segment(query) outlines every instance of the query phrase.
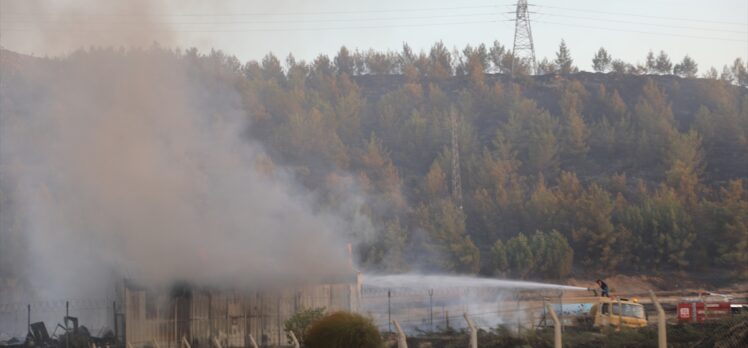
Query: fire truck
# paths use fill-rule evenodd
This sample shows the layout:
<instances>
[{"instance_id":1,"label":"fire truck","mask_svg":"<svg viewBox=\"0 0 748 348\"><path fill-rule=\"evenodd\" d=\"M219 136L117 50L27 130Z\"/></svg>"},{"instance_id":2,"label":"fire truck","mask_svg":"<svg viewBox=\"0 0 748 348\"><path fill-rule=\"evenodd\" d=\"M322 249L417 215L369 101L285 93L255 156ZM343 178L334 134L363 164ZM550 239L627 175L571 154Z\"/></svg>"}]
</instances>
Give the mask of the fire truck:
<instances>
[{"instance_id":1,"label":"fire truck","mask_svg":"<svg viewBox=\"0 0 748 348\"><path fill-rule=\"evenodd\" d=\"M605 298L600 298L600 302L594 305L589 313L594 319L594 327L600 327L609 326L638 328L647 326L647 320L644 308L636 299L620 298L615 299Z\"/></svg>"},{"instance_id":2,"label":"fire truck","mask_svg":"<svg viewBox=\"0 0 748 348\"><path fill-rule=\"evenodd\" d=\"M559 303L553 303L554 309L560 316L565 325L596 327L600 328L609 326L618 327L638 328L647 326L647 319L644 307L637 299L631 298L587 297L580 298L565 299L563 304Z\"/></svg>"},{"instance_id":3,"label":"fire truck","mask_svg":"<svg viewBox=\"0 0 748 348\"><path fill-rule=\"evenodd\" d=\"M712 293L702 293L695 297L687 297L682 299L677 305L677 319L681 322L703 322L707 320L724 318L730 316L735 312L741 312L745 305L733 303L733 297L729 295L725 295Z\"/></svg>"}]
</instances>

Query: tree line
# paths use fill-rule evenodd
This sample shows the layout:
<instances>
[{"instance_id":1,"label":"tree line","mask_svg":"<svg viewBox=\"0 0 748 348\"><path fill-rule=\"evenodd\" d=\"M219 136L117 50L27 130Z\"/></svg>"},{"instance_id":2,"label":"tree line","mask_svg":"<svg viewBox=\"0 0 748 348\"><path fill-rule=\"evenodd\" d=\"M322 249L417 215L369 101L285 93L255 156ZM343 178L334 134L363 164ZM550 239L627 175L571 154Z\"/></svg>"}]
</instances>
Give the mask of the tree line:
<instances>
[{"instance_id":1,"label":"tree line","mask_svg":"<svg viewBox=\"0 0 748 348\"><path fill-rule=\"evenodd\" d=\"M274 97L255 99L256 133L275 152L274 160L300 167L311 188L325 187L341 170L352 174L367 198L366 212L380 229L378 236L360 247L362 267L397 272L418 269L531 278L560 278L573 272L616 272L727 267L743 270L748 266L748 202L742 179L747 175L748 100L744 90L733 85L745 83L745 66L740 60L719 79L712 75L696 80L696 64L688 56L674 66L664 52L656 57L650 52L646 65L623 70L635 82L633 87L604 82L588 83L579 74L563 41L552 70L561 77L543 96L538 93L548 87L527 76L496 80L488 72L510 73L512 56L502 45L467 47L459 55L437 42L428 53L414 54L406 44L401 54L373 52L351 54L344 46L332 60L322 55L309 64L289 58L284 67L271 53L260 62L250 62L239 69L255 90L249 94ZM451 118L457 113L463 202L454 201L452 179ZM619 71L603 48L593 58L597 71ZM656 76L633 76L637 74L675 74L685 77L682 83L667 84ZM385 89L366 76L395 74ZM679 100L677 116L673 110L671 95Z\"/></svg>"},{"instance_id":2,"label":"tree line","mask_svg":"<svg viewBox=\"0 0 748 348\"><path fill-rule=\"evenodd\" d=\"M499 43L466 48L461 52L451 52L439 41L427 52L415 53L405 44L402 52L350 51L344 47L332 58L322 55L308 63L289 56L283 63L273 54L245 63L218 50L203 54L194 49L173 52L154 47L155 54L186 62L193 68L196 81L230 84L241 95L246 117L252 122L247 134L264 145L269 156L258 166L271 173L278 164L290 169L303 185L318 193L320 206L335 207L344 199L341 186L364 197L361 212L372 221L377 233L364 239L357 248L360 268L391 272L423 270L521 278L563 278L575 273L645 272L671 270L701 270L719 266L744 274L748 269L748 195L744 180L748 175L748 104L746 66L739 59L719 77L711 69L705 77L697 78L696 64L688 56L674 66L665 53L649 54L643 67L620 63L602 49L592 58L595 71L625 73L626 79L593 79L577 72L567 46L562 42L555 61L540 61L538 70L559 75L551 80L520 74L510 77L513 56ZM454 162L460 165L462 201L455 199L452 179ZM105 49L78 52L68 58L125 54ZM639 74L674 74L685 77L677 80ZM453 138L459 143L459 159L452 151ZM526 61L518 65L528 73Z\"/></svg>"},{"instance_id":3,"label":"tree line","mask_svg":"<svg viewBox=\"0 0 748 348\"><path fill-rule=\"evenodd\" d=\"M427 51L415 52L408 44L404 44L401 51L356 50L352 52L344 45L332 59L324 55L319 56L314 60L329 61L337 73L345 73L350 76L365 75L403 75L412 79L420 78L441 79L453 76L468 76L472 74L493 73L524 75L533 73L538 75L551 74L570 74L582 70L576 65L566 41L562 40L553 59L544 58L538 61L534 67L532 62L524 58L516 58L509 48L496 41L489 45L481 44L474 47L468 44L464 49L449 48L441 42L437 42ZM644 63L630 63L612 56L603 46L598 51L593 54L589 66L593 72L639 75L657 74L664 75L670 74L686 78L702 78L726 81L743 86L748 85L748 63L737 57L730 65L724 65L721 71L712 66L699 75L699 65L688 54L679 61L673 61L664 50L657 53L649 51L644 58ZM281 64L280 59L270 54L263 59L262 64ZM286 58L287 67L296 61L292 54Z\"/></svg>"}]
</instances>

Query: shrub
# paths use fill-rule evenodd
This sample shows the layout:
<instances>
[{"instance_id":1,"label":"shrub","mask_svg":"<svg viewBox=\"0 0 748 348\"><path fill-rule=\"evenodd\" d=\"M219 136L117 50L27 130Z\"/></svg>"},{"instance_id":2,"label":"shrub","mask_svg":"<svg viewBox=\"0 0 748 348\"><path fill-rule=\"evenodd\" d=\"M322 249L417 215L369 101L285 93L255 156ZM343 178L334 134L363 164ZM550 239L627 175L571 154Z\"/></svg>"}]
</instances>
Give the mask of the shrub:
<instances>
[{"instance_id":1,"label":"shrub","mask_svg":"<svg viewBox=\"0 0 748 348\"><path fill-rule=\"evenodd\" d=\"M380 348L383 344L381 336L377 328L370 319L358 314L346 312L336 312L313 322L307 330L305 337L305 346L311 348L348 348L352 347L367 348Z\"/></svg>"},{"instance_id":2,"label":"shrub","mask_svg":"<svg viewBox=\"0 0 748 348\"><path fill-rule=\"evenodd\" d=\"M306 330L313 322L325 316L324 315L325 307L320 308L316 308L303 310L294 314L294 315L284 322L284 328L286 332L292 331L298 339L299 343L303 345L305 341Z\"/></svg>"}]
</instances>

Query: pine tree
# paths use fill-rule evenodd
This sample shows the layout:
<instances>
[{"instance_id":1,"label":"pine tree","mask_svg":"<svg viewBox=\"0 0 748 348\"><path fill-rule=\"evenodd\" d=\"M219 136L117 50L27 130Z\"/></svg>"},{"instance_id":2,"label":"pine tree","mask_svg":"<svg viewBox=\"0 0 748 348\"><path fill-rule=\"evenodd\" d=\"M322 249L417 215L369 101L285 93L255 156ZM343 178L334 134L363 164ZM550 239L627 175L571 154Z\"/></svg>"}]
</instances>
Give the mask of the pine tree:
<instances>
[{"instance_id":1,"label":"pine tree","mask_svg":"<svg viewBox=\"0 0 748 348\"><path fill-rule=\"evenodd\" d=\"M677 131L674 125L674 118L670 103L662 90L656 86L652 80L648 80L643 87L641 96L635 106L632 116L632 120L637 130L637 138L635 143L638 154L637 162L644 165L651 165L655 163L660 163L665 156L666 149L671 138Z\"/></svg>"},{"instance_id":2,"label":"pine tree","mask_svg":"<svg viewBox=\"0 0 748 348\"><path fill-rule=\"evenodd\" d=\"M543 232L538 230L530 237L529 243L533 258L532 276L548 277L553 261L549 255L550 247L547 242L546 234Z\"/></svg>"},{"instance_id":3,"label":"pine tree","mask_svg":"<svg viewBox=\"0 0 748 348\"><path fill-rule=\"evenodd\" d=\"M442 271L468 273L476 274L479 270L480 264L480 252L471 239L466 230L464 212L460 209L449 199L444 199L426 204L415 210L419 228L425 231L429 237L425 246L427 258L431 265Z\"/></svg>"},{"instance_id":4,"label":"pine tree","mask_svg":"<svg viewBox=\"0 0 748 348\"><path fill-rule=\"evenodd\" d=\"M405 271L409 268L406 262L406 254L407 232L398 220L394 219L386 224L382 241L383 250L385 251L381 266L386 270L392 272L400 272Z\"/></svg>"},{"instance_id":5,"label":"pine tree","mask_svg":"<svg viewBox=\"0 0 748 348\"><path fill-rule=\"evenodd\" d=\"M556 53L556 58L555 63L559 70L559 74L568 74L576 72L577 70L573 63L570 52L564 40L562 40L559 46L559 50Z\"/></svg>"},{"instance_id":6,"label":"pine tree","mask_svg":"<svg viewBox=\"0 0 748 348\"><path fill-rule=\"evenodd\" d=\"M452 56L449 51L443 43L440 41L435 44L432 47L429 54L430 66L429 76L437 81L445 81L452 76L453 71L452 66Z\"/></svg>"},{"instance_id":7,"label":"pine tree","mask_svg":"<svg viewBox=\"0 0 748 348\"><path fill-rule=\"evenodd\" d=\"M686 55L680 63L675 65L673 70L674 74L686 78L696 78L698 71L698 66L695 61Z\"/></svg>"},{"instance_id":8,"label":"pine tree","mask_svg":"<svg viewBox=\"0 0 748 348\"><path fill-rule=\"evenodd\" d=\"M739 86L748 86L748 63L744 65L741 58L737 58L730 69L730 72L732 76L732 80L736 82Z\"/></svg>"},{"instance_id":9,"label":"pine tree","mask_svg":"<svg viewBox=\"0 0 748 348\"><path fill-rule=\"evenodd\" d=\"M719 73L715 67L711 67L710 69L703 74L703 78L713 80L718 80L719 78Z\"/></svg>"},{"instance_id":10,"label":"pine tree","mask_svg":"<svg viewBox=\"0 0 748 348\"><path fill-rule=\"evenodd\" d=\"M548 259L550 263L548 276L552 278L562 279L568 276L571 272L573 266L574 256L574 252L567 240L558 230L553 230L547 235L548 255Z\"/></svg>"},{"instance_id":11,"label":"pine tree","mask_svg":"<svg viewBox=\"0 0 748 348\"><path fill-rule=\"evenodd\" d=\"M506 245L507 253L507 257L510 269L513 275L519 278L524 279L531 273L534 261L533 255L528 240L524 234L520 233L515 237L509 240Z\"/></svg>"},{"instance_id":12,"label":"pine tree","mask_svg":"<svg viewBox=\"0 0 748 348\"><path fill-rule=\"evenodd\" d=\"M354 71L355 65L353 58L350 54L348 50L345 46L342 46L339 51L337 55L334 59L335 65L338 73L344 73L349 75L353 75Z\"/></svg>"},{"instance_id":13,"label":"pine tree","mask_svg":"<svg viewBox=\"0 0 748 348\"><path fill-rule=\"evenodd\" d=\"M664 51L660 51L655 62L655 72L662 74L671 74L673 66L668 55Z\"/></svg>"},{"instance_id":14,"label":"pine tree","mask_svg":"<svg viewBox=\"0 0 748 348\"><path fill-rule=\"evenodd\" d=\"M650 50L647 55L646 58L645 68L647 73L650 74L655 73L657 70L656 57L655 59L654 53Z\"/></svg>"},{"instance_id":15,"label":"pine tree","mask_svg":"<svg viewBox=\"0 0 748 348\"><path fill-rule=\"evenodd\" d=\"M699 178L703 171L703 161L704 155L702 149L702 142L701 137L696 131L692 131L686 134L676 133L671 137L667 151L665 154L666 167L669 168L666 173L666 181L678 194L685 203L692 206L696 204L697 200L697 189L699 182Z\"/></svg>"},{"instance_id":16,"label":"pine tree","mask_svg":"<svg viewBox=\"0 0 748 348\"><path fill-rule=\"evenodd\" d=\"M587 92L582 84L577 81L574 81L567 84L563 90L560 102L560 106L563 118L563 151L565 155L575 159L583 159L589 149L587 142L589 135L589 131L582 116L582 108Z\"/></svg>"},{"instance_id":17,"label":"pine tree","mask_svg":"<svg viewBox=\"0 0 748 348\"><path fill-rule=\"evenodd\" d=\"M574 221L574 227L572 233L573 248L577 251L582 264L594 269L613 269L616 265L615 252L612 248L616 241L615 229L611 221L613 209L613 202L609 193L596 184L592 184L584 193L576 203L565 207L573 211Z\"/></svg>"},{"instance_id":18,"label":"pine tree","mask_svg":"<svg viewBox=\"0 0 748 348\"><path fill-rule=\"evenodd\" d=\"M384 148L381 141L373 133L365 144L365 152L360 155L360 161L371 184L377 193L383 194L381 198L386 202L391 210L396 211L401 209L406 206L405 200L401 192L402 181L397 168L393 163L388 153Z\"/></svg>"},{"instance_id":19,"label":"pine tree","mask_svg":"<svg viewBox=\"0 0 748 348\"><path fill-rule=\"evenodd\" d=\"M555 229L550 233L545 233L537 230L530 240L530 247L532 252L534 264L533 265L533 275L548 279L560 279L567 276L570 272L572 267L574 254L565 237Z\"/></svg>"},{"instance_id":20,"label":"pine tree","mask_svg":"<svg viewBox=\"0 0 748 348\"><path fill-rule=\"evenodd\" d=\"M507 256L507 250L502 241L499 238L490 249L490 270L489 274L500 277L506 276L509 269L509 262Z\"/></svg>"},{"instance_id":21,"label":"pine tree","mask_svg":"<svg viewBox=\"0 0 748 348\"><path fill-rule=\"evenodd\" d=\"M541 174L533 191L524 209L527 216L527 220L524 224L529 229L540 230L553 228L558 223L560 206L558 197L546 186L545 180Z\"/></svg>"},{"instance_id":22,"label":"pine tree","mask_svg":"<svg viewBox=\"0 0 748 348\"><path fill-rule=\"evenodd\" d=\"M268 53L263 59L262 61L263 77L268 80L272 79L280 82L285 80L285 75L281 66L281 64L277 57L273 53Z\"/></svg>"},{"instance_id":23,"label":"pine tree","mask_svg":"<svg viewBox=\"0 0 748 348\"><path fill-rule=\"evenodd\" d=\"M629 73L631 72L628 64L622 60L618 59L616 59L612 61L611 66L611 70L616 73L619 74Z\"/></svg>"},{"instance_id":24,"label":"pine tree","mask_svg":"<svg viewBox=\"0 0 748 348\"><path fill-rule=\"evenodd\" d=\"M700 207L699 234L697 242L700 250L705 251L702 262L709 265L720 266L726 266L739 275L748 275L748 253L744 252L748 249L748 193L744 188L742 180L732 180L720 190L718 200L703 202Z\"/></svg>"},{"instance_id":25,"label":"pine tree","mask_svg":"<svg viewBox=\"0 0 748 348\"><path fill-rule=\"evenodd\" d=\"M493 68L492 70L498 72L506 74L511 73L511 65L506 66L506 57L508 53L506 48L497 41L495 41L489 50L489 57L492 64Z\"/></svg>"},{"instance_id":26,"label":"pine tree","mask_svg":"<svg viewBox=\"0 0 748 348\"><path fill-rule=\"evenodd\" d=\"M611 66L612 58L602 46L594 56L592 61L593 63L593 70L597 72L607 72Z\"/></svg>"},{"instance_id":27,"label":"pine tree","mask_svg":"<svg viewBox=\"0 0 748 348\"><path fill-rule=\"evenodd\" d=\"M489 63L489 54L485 46L482 44L473 49L469 44L463 51L464 60L459 68L462 74L469 76L472 83L478 86L483 85L484 81L484 76Z\"/></svg>"},{"instance_id":28,"label":"pine tree","mask_svg":"<svg viewBox=\"0 0 748 348\"><path fill-rule=\"evenodd\" d=\"M445 173L438 162L434 161L428 173L425 178L424 184L424 188L426 195L426 200L431 200L444 198L448 195L449 191Z\"/></svg>"},{"instance_id":29,"label":"pine tree","mask_svg":"<svg viewBox=\"0 0 748 348\"><path fill-rule=\"evenodd\" d=\"M556 64L555 61L550 61L546 58L542 58L544 59L539 62L538 61L537 70L537 75L554 74L559 73L559 68Z\"/></svg>"},{"instance_id":30,"label":"pine tree","mask_svg":"<svg viewBox=\"0 0 748 348\"><path fill-rule=\"evenodd\" d=\"M676 193L672 188L662 185L653 196L645 195L639 205L629 207L620 217L624 227L633 234L632 239L634 240L632 248L638 261L653 268L658 269L664 266L676 266L680 268L687 266L692 259L690 253L692 244L697 239L690 215Z\"/></svg>"}]
</instances>

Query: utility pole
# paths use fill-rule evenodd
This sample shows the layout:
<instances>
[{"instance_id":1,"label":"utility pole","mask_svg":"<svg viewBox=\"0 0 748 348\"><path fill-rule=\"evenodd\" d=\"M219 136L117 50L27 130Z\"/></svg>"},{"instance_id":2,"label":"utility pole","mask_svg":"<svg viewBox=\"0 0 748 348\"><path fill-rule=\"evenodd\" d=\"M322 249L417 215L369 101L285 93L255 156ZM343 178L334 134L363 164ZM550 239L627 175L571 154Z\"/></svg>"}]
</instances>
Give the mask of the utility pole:
<instances>
[{"instance_id":1,"label":"utility pole","mask_svg":"<svg viewBox=\"0 0 748 348\"><path fill-rule=\"evenodd\" d=\"M65 331L66 335L65 336L66 340L65 345L66 348L69 348L70 344L70 332L68 327L69 309L69 301L66 301L66 313L64 322L65 324Z\"/></svg>"},{"instance_id":2,"label":"utility pole","mask_svg":"<svg viewBox=\"0 0 748 348\"><path fill-rule=\"evenodd\" d=\"M393 322L395 326L397 333L397 348L407 348L407 338L398 321L394 320Z\"/></svg>"},{"instance_id":3,"label":"utility pole","mask_svg":"<svg viewBox=\"0 0 748 348\"><path fill-rule=\"evenodd\" d=\"M551 304L546 301L545 306L547 310L550 314L554 324L554 348L562 348L562 334L561 327L562 329L562 324L555 312Z\"/></svg>"},{"instance_id":4,"label":"utility pole","mask_svg":"<svg viewBox=\"0 0 748 348\"><path fill-rule=\"evenodd\" d=\"M536 70L536 62L533 38L532 34L527 0L518 0L516 5L515 32L512 53L513 57L511 71L513 77L518 67L518 64L525 63L529 64L529 74L533 74Z\"/></svg>"},{"instance_id":5,"label":"utility pole","mask_svg":"<svg viewBox=\"0 0 748 348\"><path fill-rule=\"evenodd\" d=\"M390 333L392 332L392 328L391 309L391 290L388 289L387 293L388 301L388 332Z\"/></svg>"},{"instance_id":6,"label":"utility pole","mask_svg":"<svg viewBox=\"0 0 748 348\"><path fill-rule=\"evenodd\" d=\"M430 332L433 332L433 289L429 289L428 294L429 292L430 304L430 311L429 309L430 317Z\"/></svg>"},{"instance_id":7,"label":"utility pole","mask_svg":"<svg viewBox=\"0 0 748 348\"><path fill-rule=\"evenodd\" d=\"M470 338L470 348L478 348L478 339L477 337L478 329L473 322L469 316L467 312L464 312L464 317L468 326L469 330Z\"/></svg>"},{"instance_id":8,"label":"utility pole","mask_svg":"<svg viewBox=\"0 0 748 348\"><path fill-rule=\"evenodd\" d=\"M651 300L654 304L658 314L657 316L658 324L658 348L667 348L667 337L666 320L666 316L664 311L655 294L650 290L649 292ZM693 315L696 316L696 312L694 310Z\"/></svg>"},{"instance_id":9,"label":"utility pole","mask_svg":"<svg viewBox=\"0 0 748 348\"><path fill-rule=\"evenodd\" d=\"M459 147L458 128L459 122L457 113L455 109L452 109L450 113L451 130L452 174L452 194L455 205L462 211L463 206L460 162L459 153L460 155Z\"/></svg>"}]
</instances>

